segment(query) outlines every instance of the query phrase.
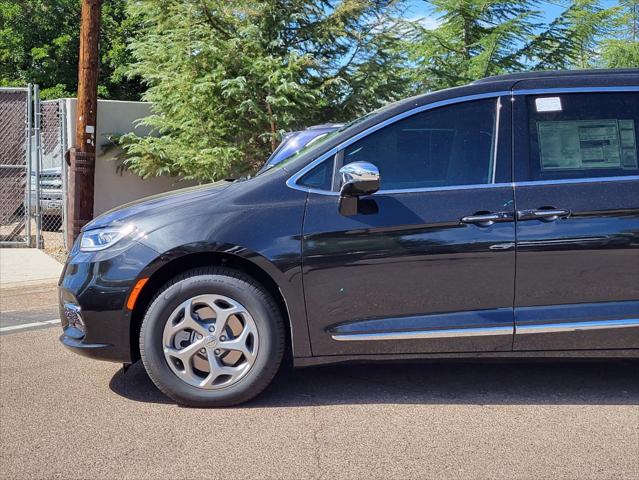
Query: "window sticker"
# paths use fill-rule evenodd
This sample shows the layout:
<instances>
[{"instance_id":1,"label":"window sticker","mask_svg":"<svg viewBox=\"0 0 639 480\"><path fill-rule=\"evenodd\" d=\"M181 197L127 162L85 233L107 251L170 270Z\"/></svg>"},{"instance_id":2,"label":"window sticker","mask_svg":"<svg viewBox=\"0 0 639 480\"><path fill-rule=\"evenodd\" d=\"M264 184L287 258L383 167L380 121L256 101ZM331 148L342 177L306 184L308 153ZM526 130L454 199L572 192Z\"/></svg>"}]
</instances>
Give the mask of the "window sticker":
<instances>
[{"instance_id":1,"label":"window sticker","mask_svg":"<svg viewBox=\"0 0 639 480\"><path fill-rule=\"evenodd\" d=\"M634 120L630 119L631 120L619 120L620 136L622 155L621 163L624 169L637 169L637 147L635 135L635 129Z\"/></svg>"},{"instance_id":2,"label":"window sticker","mask_svg":"<svg viewBox=\"0 0 639 480\"><path fill-rule=\"evenodd\" d=\"M535 98L536 112L553 112L562 111L561 101L560 97L547 97L543 98Z\"/></svg>"},{"instance_id":3,"label":"window sticker","mask_svg":"<svg viewBox=\"0 0 639 480\"><path fill-rule=\"evenodd\" d=\"M635 133L633 120L602 119L601 120L567 121L545 121L537 122L542 170L573 169L617 168L636 168L637 164Z\"/></svg>"},{"instance_id":4,"label":"window sticker","mask_svg":"<svg viewBox=\"0 0 639 480\"><path fill-rule=\"evenodd\" d=\"M637 169L637 154L636 150L623 149L622 154L622 167L625 169Z\"/></svg>"}]
</instances>

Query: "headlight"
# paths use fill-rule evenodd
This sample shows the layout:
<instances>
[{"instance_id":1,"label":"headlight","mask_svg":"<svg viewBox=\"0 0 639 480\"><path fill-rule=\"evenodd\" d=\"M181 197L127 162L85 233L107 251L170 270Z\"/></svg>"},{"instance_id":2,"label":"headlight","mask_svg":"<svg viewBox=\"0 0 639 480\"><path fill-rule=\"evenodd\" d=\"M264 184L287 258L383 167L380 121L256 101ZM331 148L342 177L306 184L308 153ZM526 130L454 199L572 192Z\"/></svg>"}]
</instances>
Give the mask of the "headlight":
<instances>
[{"instance_id":1,"label":"headlight","mask_svg":"<svg viewBox=\"0 0 639 480\"><path fill-rule=\"evenodd\" d=\"M105 249L111 246L123 238L132 233L136 228L130 224L129 225L119 226L112 226L89 230L82 233L80 248L81 251L97 251Z\"/></svg>"}]
</instances>

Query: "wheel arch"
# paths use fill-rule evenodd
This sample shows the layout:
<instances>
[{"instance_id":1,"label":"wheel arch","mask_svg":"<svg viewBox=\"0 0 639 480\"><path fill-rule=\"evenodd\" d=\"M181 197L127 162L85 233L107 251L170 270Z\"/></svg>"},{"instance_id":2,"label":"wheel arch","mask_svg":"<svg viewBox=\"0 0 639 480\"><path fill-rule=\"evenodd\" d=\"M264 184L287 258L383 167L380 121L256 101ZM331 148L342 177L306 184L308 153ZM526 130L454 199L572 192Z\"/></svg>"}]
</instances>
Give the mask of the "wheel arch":
<instances>
[{"instance_id":1,"label":"wheel arch","mask_svg":"<svg viewBox=\"0 0 639 480\"><path fill-rule=\"evenodd\" d=\"M139 337L141 325L146 311L158 290L172 278L179 274L194 268L205 266L223 266L236 269L245 273L253 278L262 285L275 300L285 322L286 340L286 353L294 356L297 345L293 341L293 321L288 303L280 285L266 269L255 262L245 257L223 251L200 251L168 256L171 260L165 261L148 276L149 279L140 293L131 314L130 331L131 356L133 361L140 359L139 344ZM308 329L304 328L304 332L306 335Z\"/></svg>"}]
</instances>

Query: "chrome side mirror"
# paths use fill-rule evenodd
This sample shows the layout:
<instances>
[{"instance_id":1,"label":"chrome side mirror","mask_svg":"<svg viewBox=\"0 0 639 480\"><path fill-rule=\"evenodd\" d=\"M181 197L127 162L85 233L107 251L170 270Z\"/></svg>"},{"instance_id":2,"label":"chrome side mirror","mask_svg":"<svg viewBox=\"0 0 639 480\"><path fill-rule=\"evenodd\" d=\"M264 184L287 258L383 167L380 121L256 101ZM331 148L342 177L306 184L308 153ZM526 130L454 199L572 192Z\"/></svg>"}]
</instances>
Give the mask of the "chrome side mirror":
<instances>
[{"instance_id":1,"label":"chrome side mirror","mask_svg":"<svg viewBox=\"0 0 639 480\"><path fill-rule=\"evenodd\" d=\"M372 194L379 190L380 186L380 176L378 168L373 164L366 162L353 162L342 167L339 171L342 179L342 183L340 191L339 210L342 215L350 216L358 213L358 197Z\"/></svg>"}]
</instances>

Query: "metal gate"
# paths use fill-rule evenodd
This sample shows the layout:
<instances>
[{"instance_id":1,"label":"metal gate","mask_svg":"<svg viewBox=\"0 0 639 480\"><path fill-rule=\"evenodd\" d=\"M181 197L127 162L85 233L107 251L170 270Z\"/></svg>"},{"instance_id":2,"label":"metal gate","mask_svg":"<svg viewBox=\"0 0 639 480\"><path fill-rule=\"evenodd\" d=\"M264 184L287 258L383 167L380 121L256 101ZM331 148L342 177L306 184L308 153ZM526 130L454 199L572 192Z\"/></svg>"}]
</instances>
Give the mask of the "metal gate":
<instances>
[{"instance_id":1,"label":"metal gate","mask_svg":"<svg viewBox=\"0 0 639 480\"><path fill-rule=\"evenodd\" d=\"M22 88L0 88L0 246L32 246L43 248L58 257L63 258L66 252L66 215L67 167L64 156L67 149L66 132L66 103L62 100L40 101L38 85Z\"/></svg>"},{"instance_id":2,"label":"metal gate","mask_svg":"<svg viewBox=\"0 0 639 480\"><path fill-rule=\"evenodd\" d=\"M39 179L37 183L39 210L37 220L39 234L37 235L39 248L43 248L56 256L62 256L66 250L66 243L67 181L67 165L65 161L65 153L67 149L66 132L66 109L64 100L41 101L40 129L41 135L39 162Z\"/></svg>"},{"instance_id":3,"label":"metal gate","mask_svg":"<svg viewBox=\"0 0 639 480\"><path fill-rule=\"evenodd\" d=\"M32 196L31 192L32 162L28 160L33 157L33 147L32 142L34 127L33 105L37 95L37 89L30 85L25 88L0 88L0 246L29 246L31 242L31 224Z\"/></svg>"}]
</instances>

